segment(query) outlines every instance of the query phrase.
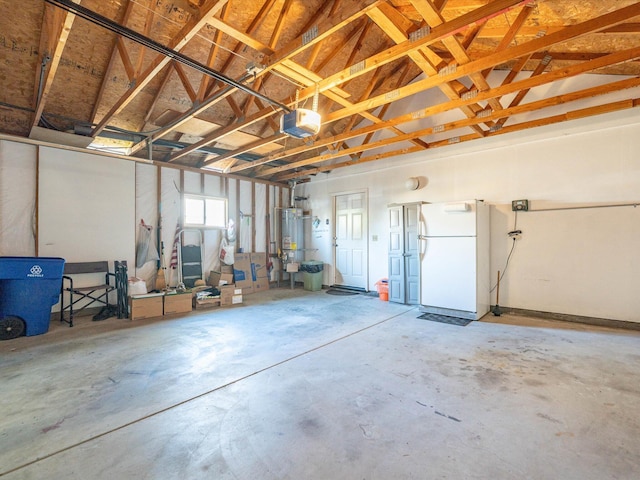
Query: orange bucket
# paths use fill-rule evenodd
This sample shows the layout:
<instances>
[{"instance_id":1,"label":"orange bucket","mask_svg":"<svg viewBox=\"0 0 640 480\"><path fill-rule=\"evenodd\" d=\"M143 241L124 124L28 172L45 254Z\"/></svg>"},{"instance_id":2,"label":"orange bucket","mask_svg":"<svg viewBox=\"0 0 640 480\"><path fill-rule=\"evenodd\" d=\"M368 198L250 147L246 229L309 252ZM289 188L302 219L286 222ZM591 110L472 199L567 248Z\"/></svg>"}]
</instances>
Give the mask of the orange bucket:
<instances>
[{"instance_id":1,"label":"orange bucket","mask_svg":"<svg viewBox=\"0 0 640 480\"><path fill-rule=\"evenodd\" d=\"M377 288L380 300L384 301L388 301L389 297L388 296L388 280L386 279L382 279L375 283L375 285Z\"/></svg>"}]
</instances>

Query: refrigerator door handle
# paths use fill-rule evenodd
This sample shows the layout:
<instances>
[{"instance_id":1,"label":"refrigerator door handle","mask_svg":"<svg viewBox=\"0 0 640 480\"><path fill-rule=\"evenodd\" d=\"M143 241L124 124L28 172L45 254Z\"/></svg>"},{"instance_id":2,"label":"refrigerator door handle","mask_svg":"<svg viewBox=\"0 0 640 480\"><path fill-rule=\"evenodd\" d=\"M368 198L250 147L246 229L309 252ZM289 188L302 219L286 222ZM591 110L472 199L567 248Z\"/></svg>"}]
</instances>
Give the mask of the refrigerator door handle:
<instances>
[{"instance_id":1,"label":"refrigerator door handle","mask_svg":"<svg viewBox=\"0 0 640 480\"><path fill-rule=\"evenodd\" d=\"M421 263L425 257L426 249L426 244L427 236L423 234L426 233L426 226L424 220L420 217L418 231L419 232L417 236L420 247L419 248L419 257Z\"/></svg>"}]
</instances>

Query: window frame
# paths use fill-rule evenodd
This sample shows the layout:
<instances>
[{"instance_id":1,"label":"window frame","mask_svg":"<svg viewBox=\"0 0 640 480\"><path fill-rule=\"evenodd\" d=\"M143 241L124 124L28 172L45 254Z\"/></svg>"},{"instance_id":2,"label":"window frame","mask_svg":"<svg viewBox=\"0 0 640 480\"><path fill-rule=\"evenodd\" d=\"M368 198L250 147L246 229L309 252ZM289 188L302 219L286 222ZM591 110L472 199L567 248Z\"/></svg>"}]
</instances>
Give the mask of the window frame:
<instances>
[{"instance_id":1,"label":"window frame","mask_svg":"<svg viewBox=\"0 0 640 480\"><path fill-rule=\"evenodd\" d=\"M228 213L228 198L224 197L200 194L196 194L184 193L182 199L182 212L185 228L196 228L216 230L222 230L227 228L229 220ZM207 225L207 200L219 202L223 202L224 206L224 213L223 215L224 225ZM193 223L187 222L187 200L200 200L203 202L204 216L204 221L202 224L198 223Z\"/></svg>"}]
</instances>

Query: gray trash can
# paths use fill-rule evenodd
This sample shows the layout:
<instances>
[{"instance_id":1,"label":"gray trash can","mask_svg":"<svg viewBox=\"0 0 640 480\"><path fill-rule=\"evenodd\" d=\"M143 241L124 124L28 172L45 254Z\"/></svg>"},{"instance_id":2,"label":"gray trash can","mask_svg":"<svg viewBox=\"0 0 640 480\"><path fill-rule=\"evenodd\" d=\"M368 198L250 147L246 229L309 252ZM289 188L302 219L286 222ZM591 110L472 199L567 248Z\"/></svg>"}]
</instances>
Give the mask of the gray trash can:
<instances>
[{"instance_id":1,"label":"gray trash can","mask_svg":"<svg viewBox=\"0 0 640 480\"><path fill-rule=\"evenodd\" d=\"M321 261L310 260L301 262L300 269L303 273L304 289L310 291L318 291L322 289L323 271L323 262Z\"/></svg>"}]
</instances>

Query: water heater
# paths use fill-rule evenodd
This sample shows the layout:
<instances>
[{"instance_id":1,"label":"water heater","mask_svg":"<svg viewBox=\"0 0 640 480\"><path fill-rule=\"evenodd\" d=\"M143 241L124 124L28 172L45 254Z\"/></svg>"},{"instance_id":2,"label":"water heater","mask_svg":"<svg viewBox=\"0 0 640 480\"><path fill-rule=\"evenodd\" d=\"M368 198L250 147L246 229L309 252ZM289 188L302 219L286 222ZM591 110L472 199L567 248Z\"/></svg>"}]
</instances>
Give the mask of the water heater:
<instances>
[{"instance_id":1,"label":"water heater","mask_svg":"<svg viewBox=\"0 0 640 480\"><path fill-rule=\"evenodd\" d=\"M280 242L279 247L282 252L283 259L285 263L304 261L304 249L303 210L300 208L289 207L280 209Z\"/></svg>"}]
</instances>

